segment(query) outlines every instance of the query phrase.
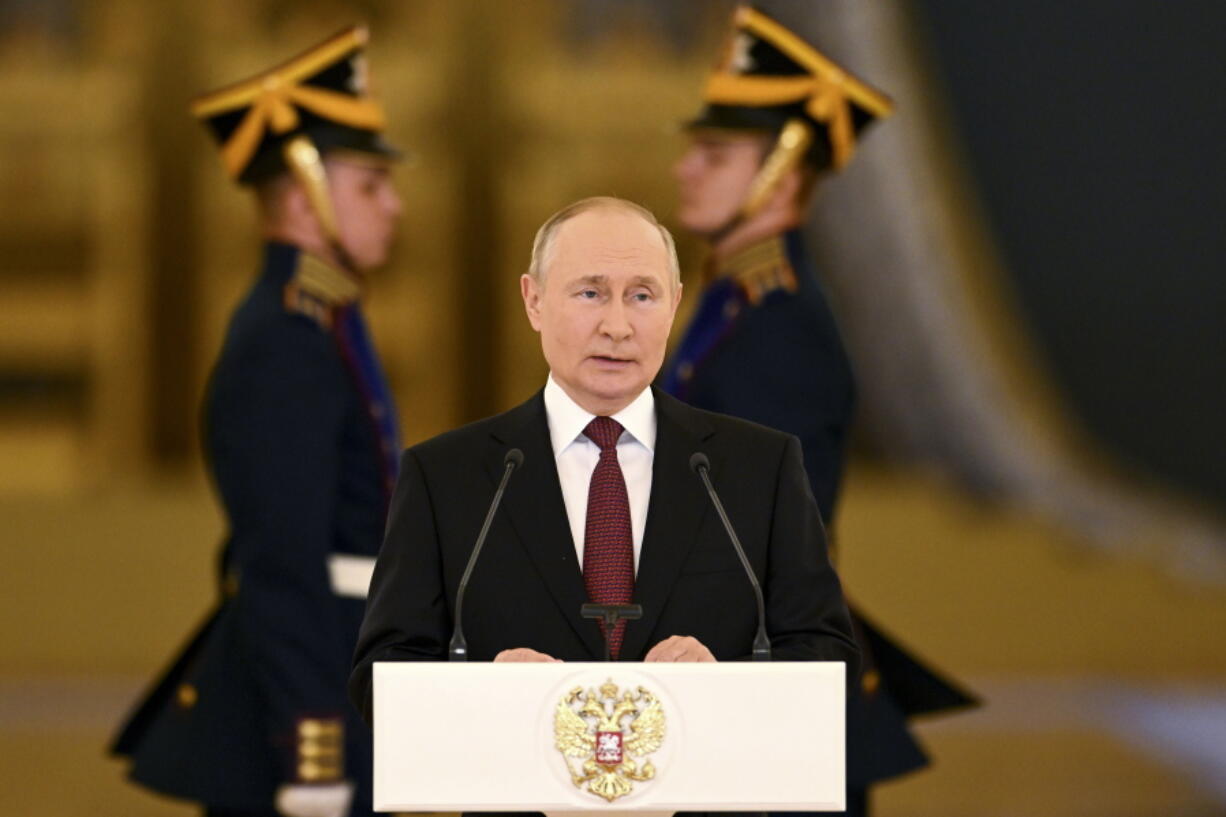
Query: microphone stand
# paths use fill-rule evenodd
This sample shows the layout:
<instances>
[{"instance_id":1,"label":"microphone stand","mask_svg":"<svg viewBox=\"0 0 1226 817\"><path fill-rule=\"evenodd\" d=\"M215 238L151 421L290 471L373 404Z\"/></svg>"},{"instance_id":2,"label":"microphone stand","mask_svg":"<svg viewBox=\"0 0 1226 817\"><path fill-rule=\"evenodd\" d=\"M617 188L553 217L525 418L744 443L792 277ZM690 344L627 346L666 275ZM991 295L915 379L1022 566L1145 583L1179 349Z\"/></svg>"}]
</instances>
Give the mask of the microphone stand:
<instances>
[{"instance_id":1,"label":"microphone stand","mask_svg":"<svg viewBox=\"0 0 1226 817\"><path fill-rule=\"evenodd\" d=\"M696 452L690 459L690 466L702 480L722 523L751 584L757 605L758 625L752 648L752 660L757 661L771 661L771 646L765 627L764 597L758 579L751 566L739 539L709 478L710 462L704 453Z\"/></svg>"},{"instance_id":2,"label":"microphone stand","mask_svg":"<svg viewBox=\"0 0 1226 817\"><path fill-rule=\"evenodd\" d=\"M522 465L524 457L521 449L513 448L504 457L504 473L488 510L476 542L458 586L456 598L455 627L448 647L448 660L454 662L466 662L468 657L467 643L462 630L462 610L464 597L471 575L484 544L493 519L511 475L518 466Z\"/></svg>"}]
</instances>

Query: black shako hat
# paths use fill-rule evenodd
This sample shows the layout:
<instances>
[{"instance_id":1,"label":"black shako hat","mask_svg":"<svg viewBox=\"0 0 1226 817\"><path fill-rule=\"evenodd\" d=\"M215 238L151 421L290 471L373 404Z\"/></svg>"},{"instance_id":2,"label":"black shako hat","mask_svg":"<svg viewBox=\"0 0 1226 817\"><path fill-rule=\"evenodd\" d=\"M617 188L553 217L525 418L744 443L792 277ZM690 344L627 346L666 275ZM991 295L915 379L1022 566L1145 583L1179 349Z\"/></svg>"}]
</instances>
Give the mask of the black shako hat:
<instances>
[{"instance_id":1,"label":"black shako hat","mask_svg":"<svg viewBox=\"0 0 1226 817\"><path fill-rule=\"evenodd\" d=\"M876 119L888 116L894 108L890 99L851 74L780 23L755 8L743 5L734 12L733 27L714 72L709 76L703 95L705 106L697 118L685 124L687 129L749 130L779 133L787 122L798 119L807 123L815 136L804 160L817 169L842 169L853 156L859 132Z\"/></svg>"},{"instance_id":2,"label":"black shako hat","mask_svg":"<svg viewBox=\"0 0 1226 817\"><path fill-rule=\"evenodd\" d=\"M353 26L278 66L249 79L198 97L191 105L192 114L203 121L218 142L223 164L229 176L244 185L256 184L287 170L288 165L283 154L285 145L296 136L305 136L322 155L334 150L345 150L389 160L400 158L400 152L383 141L381 134L387 123L382 106L369 94L367 65L363 51L370 35L364 26Z\"/></svg>"}]
</instances>

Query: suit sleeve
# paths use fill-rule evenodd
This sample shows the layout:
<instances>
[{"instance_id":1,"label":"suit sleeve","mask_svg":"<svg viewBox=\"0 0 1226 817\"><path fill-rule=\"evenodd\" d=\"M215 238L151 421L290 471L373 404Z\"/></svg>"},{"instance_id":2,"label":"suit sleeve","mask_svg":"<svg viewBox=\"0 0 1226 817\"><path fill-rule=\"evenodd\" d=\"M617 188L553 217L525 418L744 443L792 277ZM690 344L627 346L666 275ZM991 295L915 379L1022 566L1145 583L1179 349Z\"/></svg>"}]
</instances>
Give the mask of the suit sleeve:
<instances>
[{"instance_id":1,"label":"suit sleeve","mask_svg":"<svg viewBox=\"0 0 1226 817\"><path fill-rule=\"evenodd\" d=\"M452 625L445 592L436 522L426 479L419 459L410 448L402 457L399 476L391 505L384 541L374 571L349 683L350 698L368 724L372 722L372 666L377 661L441 660L445 658Z\"/></svg>"},{"instance_id":2,"label":"suit sleeve","mask_svg":"<svg viewBox=\"0 0 1226 817\"><path fill-rule=\"evenodd\" d=\"M825 532L803 468L799 440L789 437L783 452L777 477L766 575L767 627L772 640L773 656L776 660L825 660L846 662L849 681L859 676L859 655L840 583L828 557Z\"/></svg>"},{"instance_id":3,"label":"suit sleeve","mask_svg":"<svg viewBox=\"0 0 1226 817\"><path fill-rule=\"evenodd\" d=\"M339 462L339 443L345 408L345 376L328 335L307 322L276 323L241 350L236 368L217 387L210 411L209 434L217 481L233 525L229 565L237 570L241 589L233 600L251 672L268 708L269 741L285 750L287 779L296 776L291 742L300 718L338 718L345 712L344 687L348 658L327 571L327 560L332 547Z\"/></svg>"}]
</instances>

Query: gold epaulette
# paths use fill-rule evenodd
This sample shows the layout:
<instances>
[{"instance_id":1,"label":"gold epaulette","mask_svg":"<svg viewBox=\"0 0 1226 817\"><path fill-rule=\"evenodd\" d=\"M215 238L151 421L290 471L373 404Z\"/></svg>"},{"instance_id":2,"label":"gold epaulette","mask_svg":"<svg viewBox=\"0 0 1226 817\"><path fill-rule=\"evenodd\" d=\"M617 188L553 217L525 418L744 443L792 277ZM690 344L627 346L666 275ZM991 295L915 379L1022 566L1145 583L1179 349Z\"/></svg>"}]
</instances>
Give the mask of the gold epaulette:
<instances>
[{"instance_id":1,"label":"gold epaulette","mask_svg":"<svg viewBox=\"0 0 1226 817\"><path fill-rule=\"evenodd\" d=\"M338 781L344 778L344 722L338 718L321 719L317 718L305 718L298 721L296 732L296 774L299 781L305 783L321 783Z\"/></svg>"},{"instance_id":2,"label":"gold epaulette","mask_svg":"<svg viewBox=\"0 0 1226 817\"><path fill-rule=\"evenodd\" d=\"M757 305L767 294L780 289L796 293L798 286L796 275L787 257L782 237L774 237L741 250L722 262L718 268L718 275L735 280L751 305Z\"/></svg>"},{"instance_id":3,"label":"gold epaulette","mask_svg":"<svg viewBox=\"0 0 1226 817\"><path fill-rule=\"evenodd\" d=\"M354 278L303 252L299 257L298 265L294 277L284 287L284 304L287 311L309 317L326 329L331 329L335 310L357 300L360 294L360 286Z\"/></svg>"}]
</instances>

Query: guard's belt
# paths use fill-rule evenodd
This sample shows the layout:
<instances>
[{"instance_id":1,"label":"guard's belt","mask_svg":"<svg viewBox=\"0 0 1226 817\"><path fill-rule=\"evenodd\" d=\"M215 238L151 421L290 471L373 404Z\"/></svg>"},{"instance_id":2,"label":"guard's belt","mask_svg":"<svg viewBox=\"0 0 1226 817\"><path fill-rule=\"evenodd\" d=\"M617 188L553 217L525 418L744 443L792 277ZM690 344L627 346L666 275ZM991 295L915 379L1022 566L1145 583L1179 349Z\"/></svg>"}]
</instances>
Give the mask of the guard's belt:
<instances>
[{"instance_id":1,"label":"guard's belt","mask_svg":"<svg viewBox=\"0 0 1226 817\"><path fill-rule=\"evenodd\" d=\"M334 594L342 597L363 599L367 597L375 563L375 558L350 554L335 553L328 556L328 565L331 588Z\"/></svg>"}]
</instances>

